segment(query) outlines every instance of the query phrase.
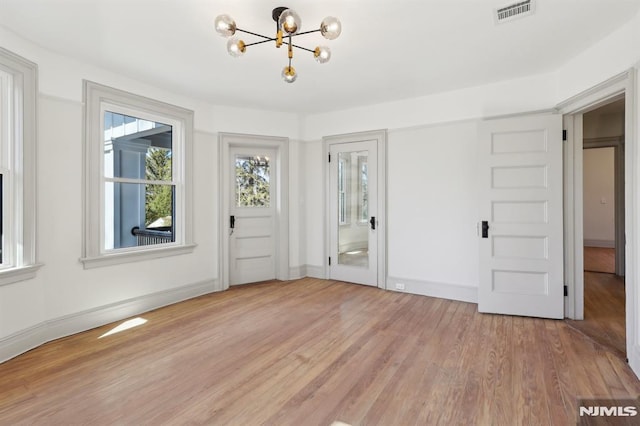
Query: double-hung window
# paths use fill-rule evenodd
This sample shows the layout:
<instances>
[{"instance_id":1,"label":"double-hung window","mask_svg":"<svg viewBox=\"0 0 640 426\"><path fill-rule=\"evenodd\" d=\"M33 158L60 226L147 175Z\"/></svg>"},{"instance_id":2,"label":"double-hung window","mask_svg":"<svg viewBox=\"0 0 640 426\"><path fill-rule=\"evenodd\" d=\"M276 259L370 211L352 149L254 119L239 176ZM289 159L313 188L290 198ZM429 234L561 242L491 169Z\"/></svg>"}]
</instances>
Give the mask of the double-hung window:
<instances>
[{"instance_id":1,"label":"double-hung window","mask_svg":"<svg viewBox=\"0 0 640 426\"><path fill-rule=\"evenodd\" d=\"M85 244L83 260L85 267L89 267L126 262L189 252L193 249L191 210L191 151L193 132L193 112L181 108L90 82L85 81L85 209Z\"/></svg>"},{"instance_id":2,"label":"double-hung window","mask_svg":"<svg viewBox=\"0 0 640 426\"><path fill-rule=\"evenodd\" d=\"M0 47L0 236L0 285L33 278L38 265L36 263L36 208L35 204L36 178L35 160L36 140L36 115L37 69L36 65Z\"/></svg>"}]
</instances>

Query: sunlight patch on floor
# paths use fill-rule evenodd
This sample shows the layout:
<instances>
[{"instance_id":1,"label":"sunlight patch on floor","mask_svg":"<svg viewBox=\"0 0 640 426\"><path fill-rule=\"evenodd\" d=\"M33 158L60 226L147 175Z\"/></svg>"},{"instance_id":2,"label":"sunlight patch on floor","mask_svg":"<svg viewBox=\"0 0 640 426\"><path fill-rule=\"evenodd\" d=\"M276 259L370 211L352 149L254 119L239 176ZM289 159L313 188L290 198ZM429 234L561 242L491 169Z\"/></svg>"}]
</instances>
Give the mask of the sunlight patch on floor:
<instances>
[{"instance_id":1,"label":"sunlight patch on floor","mask_svg":"<svg viewBox=\"0 0 640 426\"><path fill-rule=\"evenodd\" d=\"M145 318L137 317L126 321L120 324L109 331L100 336L98 339L111 335L142 325L148 321Z\"/></svg>"}]
</instances>

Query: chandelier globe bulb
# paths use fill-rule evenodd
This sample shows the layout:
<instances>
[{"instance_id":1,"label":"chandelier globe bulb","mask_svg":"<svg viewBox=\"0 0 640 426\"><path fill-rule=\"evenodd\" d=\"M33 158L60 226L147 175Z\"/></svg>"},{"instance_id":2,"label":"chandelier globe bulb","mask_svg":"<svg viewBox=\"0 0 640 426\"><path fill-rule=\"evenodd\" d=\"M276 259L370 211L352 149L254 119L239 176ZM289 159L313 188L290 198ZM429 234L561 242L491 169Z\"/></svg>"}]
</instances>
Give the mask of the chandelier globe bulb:
<instances>
[{"instance_id":1,"label":"chandelier globe bulb","mask_svg":"<svg viewBox=\"0 0 640 426\"><path fill-rule=\"evenodd\" d=\"M285 9L280 15L278 22L278 27L288 35L293 35L297 33L301 28L301 19L299 15L295 11L291 9Z\"/></svg>"},{"instance_id":2,"label":"chandelier globe bulb","mask_svg":"<svg viewBox=\"0 0 640 426\"><path fill-rule=\"evenodd\" d=\"M342 28L341 27L341 22L335 17L330 16L323 19L320 26L320 31L323 37L327 39L332 40L336 39L341 33Z\"/></svg>"},{"instance_id":3,"label":"chandelier globe bulb","mask_svg":"<svg viewBox=\"0 0 640 426\"><path fill-rule=\"evenodd\" d=\"M281 75L284 81L288 83L291 83L295 82L297 78L297 74L294 67L290 66L284 66L283 70Z\"/></svg>"},{"instance_id":4,"label":"chandelier globe bulb","mask_svg":"<svg viewBox=\"0 0 640 426\"><path fill-rule=\"evenodd\" d=\"M236 24L234 20L228 15L224 14L216 17L214 23L215 29L218 34L223 37L229 37L235 34L236 28Z\"/></svg>"}]
</instances>

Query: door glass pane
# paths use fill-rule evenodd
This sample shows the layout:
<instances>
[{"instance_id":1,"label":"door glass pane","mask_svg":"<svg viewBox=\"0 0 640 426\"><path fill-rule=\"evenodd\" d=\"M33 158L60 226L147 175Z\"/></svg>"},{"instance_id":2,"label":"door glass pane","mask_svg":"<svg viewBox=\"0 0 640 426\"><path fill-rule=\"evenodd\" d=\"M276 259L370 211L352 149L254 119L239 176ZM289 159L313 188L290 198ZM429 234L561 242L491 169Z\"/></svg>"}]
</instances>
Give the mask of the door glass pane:
<instances>
[{"instance_id":1,"label":"door glass pane","mask_svg":"<svg viewBox=\"0 0 640 426\"><path fill-rule=\"evenodd\" d=\"M268 156L258 156L236 155L235 160L235 179L236 183L235 200L236 207L270 207L270 161Z\"/></svg>"},{"instance_id":2,"label":"door glass pane","mask_svg":"<svg viewBox=\"0 0 640 426\"><path fill-rule=\"evenodd\" d=\"M361 151L357 152L341 152L338 156L338 235L338 264L368 268L369 264L368 254L369 246L368 189L368 171L367 167L368 151Z\"/></svg>"}]
</instances>

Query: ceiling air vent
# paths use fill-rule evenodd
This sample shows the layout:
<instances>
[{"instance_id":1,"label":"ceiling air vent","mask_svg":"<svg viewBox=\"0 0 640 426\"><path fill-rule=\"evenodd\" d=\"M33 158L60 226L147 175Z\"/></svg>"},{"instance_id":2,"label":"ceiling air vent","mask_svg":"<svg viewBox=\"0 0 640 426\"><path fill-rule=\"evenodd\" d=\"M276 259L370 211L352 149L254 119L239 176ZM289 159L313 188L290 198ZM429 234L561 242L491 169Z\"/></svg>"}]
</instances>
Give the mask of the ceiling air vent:
<instances>
[{"instance_id":1,"label":"ceiling air vent","mask_svg":"<svg viewBox=\"0 0 640 426\"><path fill-rule=\"evenodd\" d=\"M534 12L534 0L524 0L495 10L495 19L496 23L502 23L510 21L514 19L524 17L530 15Z\"/></svg>"}]
</instances>

